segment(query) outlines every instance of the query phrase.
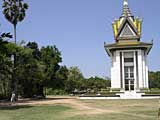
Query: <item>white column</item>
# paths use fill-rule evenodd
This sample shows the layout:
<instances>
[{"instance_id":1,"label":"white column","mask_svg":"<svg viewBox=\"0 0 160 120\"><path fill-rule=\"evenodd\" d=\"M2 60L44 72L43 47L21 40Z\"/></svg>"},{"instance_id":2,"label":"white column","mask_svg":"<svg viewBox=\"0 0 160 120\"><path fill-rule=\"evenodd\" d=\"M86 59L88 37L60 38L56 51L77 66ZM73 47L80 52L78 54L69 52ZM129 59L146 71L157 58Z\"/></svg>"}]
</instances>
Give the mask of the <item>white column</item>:
<instances>
[{"instance_id":1,"label":"white column","mask_svg":"<svg viewBox=\"0 0 160 120\"><path fill-rule=\"evenodd\" d=\"M139 75L139 88L143 88L143 69L142 56L142 50L138 50L138 67L139 71L138 69Z\"/></svg>"},{"instance_id":2,"label":"white column","mask_svg":"<svg viewBox=\"0 0 160 120\"><path fill-rule=\"evenodd\" d=\"M147 87L146 84L146 69L145 56L145 52L146 51L142 50L142 56L143 68L143 87L146 88Z\"/></svg>"},{"instance_id":3,"label":"white column","mask_svg":"<svg viewBox=\"0 0 160 120\"><path fill-rule=\"evenodd\" d=\"M113 67L111 69L111 87L114 88L121 88L120 73L120 51L115 51L114 53L113 60L114 58L113 63Z\"/></svg>"},{"instance_id":4,"label":"white column","mask_svg":"<svg viewBox=\"0 0 160 120\"><path fill-rule=\"evenodd\" d=\"M134 51L134 89L136 92L137 86L137 72L136 69L137 71L136 62L136 51Z\"/></svg>"},{"instance_id":5,"label":"white column","mask_svg":"<svg viewBox=\"0 0 160 120\"><path fill-rule=\"evenodd\" d=\"M114 75L115 67L114 66L116 65L114 65L116 61L115 58L116 60L115 53L114 51L113 54L111 57L112 64L111 69L111 88L114 88Z\"/></svg>"},{"instance_id":6,"label":"white column","mask_svg":"<svg viewBox=\"0 0 160 120\"><path fill-rule=\"evenodd\" d=\"M146 88L150 88L149 87L148 75L148 71L147 58L147 53L145 51L145 64L146 72L145 70L146 76Z\"/></svg>"},{"instance_id":7,"label":"white column","mask_svg":"<svg viewBox=\"0 0 160 120\"><path fill-rule=\"evenodd\" d=\"M120 70L120 51L116 51L116 67L117 73L116 77L117 81L116 79L116 84L117 88L121 88L121 82L120 75L121 77Z\"/></svg>"},{"instance_id":8,"label":"white column","mask_svg":"<svg viewBox=\"0 0 160 120\"><path fill-rule=\"evenodd\" d=\"M124 52L122 52L122 76L123 86L124 92L125 90L125 81L124 68Z\"/></svg>"}]
</instances>

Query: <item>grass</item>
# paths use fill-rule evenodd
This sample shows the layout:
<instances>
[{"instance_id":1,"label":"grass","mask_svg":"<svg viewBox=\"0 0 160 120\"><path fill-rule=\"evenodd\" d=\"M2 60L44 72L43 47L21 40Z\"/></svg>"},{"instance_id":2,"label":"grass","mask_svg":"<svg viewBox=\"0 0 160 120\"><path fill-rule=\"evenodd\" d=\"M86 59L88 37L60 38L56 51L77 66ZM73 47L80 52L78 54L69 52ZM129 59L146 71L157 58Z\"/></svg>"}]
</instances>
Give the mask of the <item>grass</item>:
<instances>
[{"instance_id":1,"label":"grass","mask_svg":"<svg viewBox=\"0 0 160 120\"><path fill-rule=\"evenodd\" d=\"M100 100L96 101L92 100L88 101L89 100L85 101L89 104L93 104L91 105L97 108L112 110L114 110L118 113L106 114L101 115L103 116L99 116L99 120L111 120L109 119L116 120L153 120L157 119L159 103L157 99L153 100L106 100ZM97 120L95 119L87 119L90 120Z\"/></svg>"},{"instance_id":2,"label":"grass","mask_svg":"<svg viewBox=\"0 0 160 120\"><path fill-rule=\"evenodd\" d=\"M8 109L4 108L1 108L0 113L0 120L58 120L59 116L61 116L62 115L64 111L66 111L70 109L69 107L59 105L53 106L47 106L44 105L40 106L24 106L18 107L6 108Z\"/></svg>"},{"instance_id":3,"label":"grass","mask_svg":"<svg viewBox=\"0 0 160 120\"><path fill-rule=\"evenodd\" d=\"M67 104L63 104L45 105L23 106L11 107L0 108L0 120L155 120L159 118L157 117L158 111L158 100L156 99L154 100L76 100L74 101L81 105L82 104L95 109L79 109L75 108L71 105ZM108 110L113 111L115 112L108 113L108 112L100 114L98 112L96 115L96 110L100 110ZM94 114L89 114L90 111L94 111Z\"/></svg>"}]
</instances>

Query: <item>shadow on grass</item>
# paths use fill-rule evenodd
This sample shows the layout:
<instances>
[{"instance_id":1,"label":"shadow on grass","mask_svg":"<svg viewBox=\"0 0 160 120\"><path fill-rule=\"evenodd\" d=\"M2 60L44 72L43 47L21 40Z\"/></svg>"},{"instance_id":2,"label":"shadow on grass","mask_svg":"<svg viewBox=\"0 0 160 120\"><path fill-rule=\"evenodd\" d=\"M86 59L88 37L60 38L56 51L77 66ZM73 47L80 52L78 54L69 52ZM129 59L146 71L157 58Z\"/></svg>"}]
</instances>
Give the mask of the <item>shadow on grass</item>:
<instances>
[{"instance_id":1,"label":"shadow on grass","mask_svg":"<svg viewBox=\"0 0 160 120\"><path fill-rule=\"evenodd\" d=\"M7 106L0 106L0 110L13 110L24 109L33 107L35 106L23 105L19 106L15 105L11 105Z\"/></svg>"},{"instance_id":2,"label":"shadow on grass","mask_svg":"<svg viewBox=\"0 0 160 120\"><path fill-rule=\"evenodd\" d=\"M35 106L28 105L24 105L22 104L25 103L29 103L35 101L47 101L60 100L69 99L74 99L72 98L63 97L57 98L52 97L54 98L48 98L40 99L30 98L26 99L28 98L24 99L18 100L16 103L11 105L9 101L5 100L0 100L0 110L12 110L23 109L33 107ZM19 103L23 105L18 105L17 105L17 103Z\"/></svg>"}]
</instances>

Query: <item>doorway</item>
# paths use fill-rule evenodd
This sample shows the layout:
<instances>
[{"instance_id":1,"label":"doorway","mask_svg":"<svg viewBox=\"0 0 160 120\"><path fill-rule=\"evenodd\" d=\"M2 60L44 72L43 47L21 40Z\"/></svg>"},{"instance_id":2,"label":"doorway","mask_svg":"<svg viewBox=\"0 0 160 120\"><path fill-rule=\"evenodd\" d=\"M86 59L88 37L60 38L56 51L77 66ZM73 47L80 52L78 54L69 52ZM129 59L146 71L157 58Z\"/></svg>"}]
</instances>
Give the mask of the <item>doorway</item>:
<instances>
[{"instance_id":1,"label":"doorway","mask_svg":"<svg viewBox=\"0 0 160 120\"><path fill-rule=\"evenodd\" d=\"M132 66L126 66L124 67L125 79L125 91L134 91L134 67Z\"/></svg>"}]
</instances>

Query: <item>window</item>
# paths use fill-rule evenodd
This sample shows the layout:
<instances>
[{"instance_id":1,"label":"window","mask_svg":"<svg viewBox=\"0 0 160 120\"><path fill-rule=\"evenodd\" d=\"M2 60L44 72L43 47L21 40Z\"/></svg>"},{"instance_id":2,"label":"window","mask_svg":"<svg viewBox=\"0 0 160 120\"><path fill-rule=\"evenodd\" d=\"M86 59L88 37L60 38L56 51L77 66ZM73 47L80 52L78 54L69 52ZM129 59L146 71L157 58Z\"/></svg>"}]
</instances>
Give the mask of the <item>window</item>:
<instances>
[{"instance_id":1,"label":"window","mask_svg":"<svg viewBox=\"0 0 160 120\"><path fill-rule=\"evenodd\" d=\"M130 67L124 67L125 78L127 79L134 78L134 67L132 66L128 66Z\"/></svg>"},{"instance_id":2,"label":"window","mask_svg":"<svg viewBox=\"0 0 160 120\"><path fill-rule=\"evenodd\" d=\"M130 78L133 78L134 76L134 74L132 73L130 73Z\"/></svg>"},{"instance_id":3,"label":"window","mask_svg":"<svg viewBox=\"0 0 160 120\"><path fill-rule=\"evenodd\" d=\"M124 58L124 62L133 62L134 61L133 58Z\"/></svg>"}]
</instances>

